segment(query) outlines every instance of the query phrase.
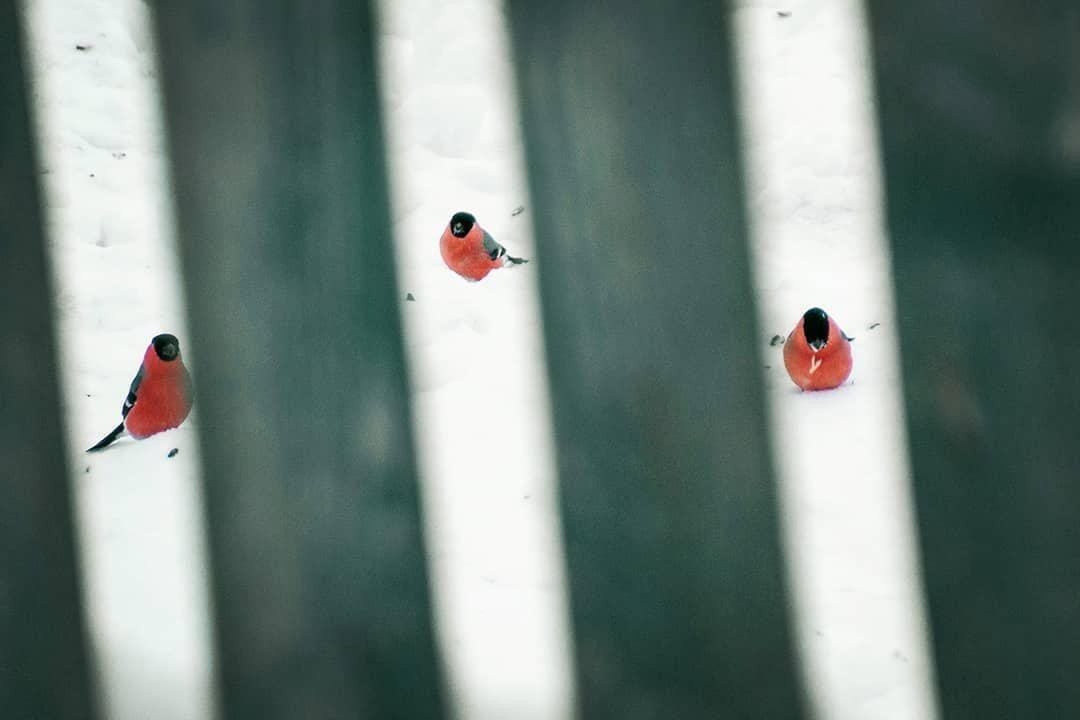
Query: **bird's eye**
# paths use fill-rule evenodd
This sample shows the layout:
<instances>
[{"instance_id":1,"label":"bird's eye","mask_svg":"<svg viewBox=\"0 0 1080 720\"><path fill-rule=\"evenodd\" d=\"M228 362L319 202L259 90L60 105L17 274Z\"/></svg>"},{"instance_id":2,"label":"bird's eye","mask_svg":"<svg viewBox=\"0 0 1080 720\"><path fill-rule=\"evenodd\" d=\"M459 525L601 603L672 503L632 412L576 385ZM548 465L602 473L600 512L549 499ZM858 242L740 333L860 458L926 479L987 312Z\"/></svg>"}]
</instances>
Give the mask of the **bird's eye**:
<instances>
[{"instance_id":1,"label":"bird's eye","mask_svg":"<svg viewBox=\"0 0 1080 720\"><path fill-rule=\"evenodd\" d=\"M456 233L460 233L462 229L462 224L460 223L455 223L453 227L453 232Z\"/></svg>"}]
</instances>

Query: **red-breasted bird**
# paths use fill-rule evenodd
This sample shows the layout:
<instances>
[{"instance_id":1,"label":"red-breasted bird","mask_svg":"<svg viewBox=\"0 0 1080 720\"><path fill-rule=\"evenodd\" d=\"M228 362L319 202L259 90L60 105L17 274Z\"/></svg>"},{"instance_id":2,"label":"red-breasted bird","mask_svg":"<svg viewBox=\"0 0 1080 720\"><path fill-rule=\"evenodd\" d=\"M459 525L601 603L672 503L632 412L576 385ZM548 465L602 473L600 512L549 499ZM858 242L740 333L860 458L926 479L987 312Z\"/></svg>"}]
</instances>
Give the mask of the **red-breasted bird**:
<instances>
[{"instance_id":1,"label":"red-breasted bird","mask_svg":"<svg viewBox=\"0 0 1080 720\"><path fill-rule=\"evenodd\" d=\"M510 256L504 247L494 240L476 221L474 216L465 212L458 212L452 216L440 239L440 248L443 259L449 268L466 279L474 281L482 279L492 270L509 264L516 265L527 262L527 260Z\"/></svg>"},{"instance_id":2,"label":"red-breasted bird","mask_svg":"<svg viewBox=\"0 0 1080 720\"><path fill-rule=\"evenodd\" d=\"M852 355L849 339L834 320L827 315L824 310L815 307L806 311L786 340L783 353L785 366L789 375L795 384L803 390L826 390L839 386L848 378L852 369Z\"/></svg>"},{"instance_id":3,"label":"red-breasted bird","mask_svg":"<svg viewBox=\"0 0 1080 720\"><path fill-rule=\"evenodd\" d=\"M178 338L170 334L161 334L154 337L144 354L142 363L132 382L122 408L122 421L115 429L86 452L99 451L111 444L125 431L135 439L142 439L180 425L189 413L192 405L192 381L181 357Z\"/></svg>"}]
</instances>

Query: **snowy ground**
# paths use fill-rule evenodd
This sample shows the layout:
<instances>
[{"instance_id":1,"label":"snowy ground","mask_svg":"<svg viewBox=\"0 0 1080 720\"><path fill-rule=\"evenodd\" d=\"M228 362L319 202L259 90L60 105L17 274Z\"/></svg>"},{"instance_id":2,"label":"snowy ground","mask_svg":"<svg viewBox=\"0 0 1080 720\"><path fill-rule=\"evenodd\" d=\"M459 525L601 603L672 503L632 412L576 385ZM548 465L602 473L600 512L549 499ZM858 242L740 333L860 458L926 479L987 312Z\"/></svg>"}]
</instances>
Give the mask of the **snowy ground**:
<instances>
[{"instance_id":1,"label":"snowy ground","mask_svg":"<svg viewBox=\"0 0 1080 720\"><path fill-rule=\"evenodd\" d=\"M470 283L446 270L437 248L438 237L454 212L466 209L515 256L534 257L522 155L503 18L498 4L485 0L446 2L439 0L388 1L381 4L384 87L400 287L417 298L403 306L407 350L410 354L432 578L441 646L448 659L449 681L461 718L544 720L569 716L571 673L565 588L557 520L546 373L537 301L536 262L491 274L480 283ZM482 459L477 457L475 437L485 429L498 434L498 444L486 444ZM447 37L484 37L464 54ZM447 106L471 108L469 113L445 113Z\"/></svg>"},{"instance_id":2,"label":"snowy ground","mask_svg":"<svg viewBox=\"0 0 1080 720\"><path fill-rule=\"evenodd\" d=\"M145 3L137 0L30 0L24 4L34 78L33 99L39 127L44 196L57 298L59 343L75 507L92 647L97 656L102 701L110 718L209 718L210 646L195 417L178 429L138 443L126 438L112 451L91 455L82 452L119 423L121 405L150 338L163 331L177 334L191 367L179 277L176 271L162 131L157 105L155 63Z\"/></svg>"},{"instance_id":3,"label":"snowy ground","mask_svg":"<svg viewBox=\"0 0 1080 720\"><path fill-rule=\"evenodd\" d=\"M933 718L934 710L910 520L889 267L881 225L880 193L861 5L854 0L803 0L779 6L766 2L739 3L736 11L758 291L770 406L796 603L798 637L814 707L821 718ZM436 239L453 211L467 209L514 254L532 256L529 209L502 11L497 0L385 0L381 13L381 47L400 286L416 298L402 307L411 367L436 617L459 717L481 720L569 717L572 680L543 354L536 294L536 262L469 285L442 267ZM69 440L91 635L109 718L209 718L212 670L195 418L176 431L90 457L82 452L118 422L121 401L149 338L163 330L187 337L176 267L153 47L143 0L25 0L56 288ZM855 369L850 383L831 393L801 394L788 382L768 335L785 335L810 305L822 305L854 337ZM499 428L504 442L480 459L466 453L464 439L476 427ZM495 398L472 392L495 367L506 371ZM442 37L483 37L470 53L451 52ZM434 111L464 98L478 113L467 117ZM184 348L197 381L198 363Z\"/></svg>"},{"instance_id":4,"label":"snowy ground","mask_svg":"<svg viewBox=\"0 0 1080 720\"><path fill-rule=\"evenodd\" d=\"M747 4L736 11L750 203L760 328L785 337L808 306L823 306L854 340L854 369L848 384L827 393L801 393L786 378L780 348L764 344L776 466L780 475L786 542L796 606L798 642L806 661L807 687L821 717L839 720L932 718L936 715L914 541L892 285L883 221L870 63L862 6L857 0L824 0L786 4L792 15L781 18L772 4Z\"/></svg>"}]
</instances>

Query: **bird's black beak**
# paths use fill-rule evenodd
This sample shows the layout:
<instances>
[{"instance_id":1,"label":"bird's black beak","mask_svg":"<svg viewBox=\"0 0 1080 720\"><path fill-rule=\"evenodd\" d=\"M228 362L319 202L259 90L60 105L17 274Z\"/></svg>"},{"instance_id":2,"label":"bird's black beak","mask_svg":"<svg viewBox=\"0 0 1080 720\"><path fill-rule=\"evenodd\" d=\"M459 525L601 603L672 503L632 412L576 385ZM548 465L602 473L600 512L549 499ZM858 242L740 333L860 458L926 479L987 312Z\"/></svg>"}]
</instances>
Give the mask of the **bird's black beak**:
<instances>
[{"instance_id":1,"label":"bird's black beak","mask_svg":"<svg viewBox=\"0 0 1080 720\"><path fill-rule=\"evenodd\" d=\"M464 212L457 212L449 219L450 230L455 237L462 238L466 236L471 230L475 224L475 217L468 213Z\"/></svg>"},{"instance_id":2,"label":"bird's black beak","mask_svg":"<svg viewBox=\"0 0 1080 720\"><path fill-rule=\"evenodd\" d=\"M803 329L805 338L809 346L816 351L820 351L829 341L829 319L824 310L815 307L807 311L803 317Z\"/></svg>"},{"instance_id":3,"label":"bird's black beak","mask_svg":"<svg viewBox=\"0 0 1080 720\"><path fill-rule=\"evenodd\" d=\"M179 340L173 335L166 333L158 335L153 338L152 343L155 352L159 358L165 361L171 361L175 359L179 356Z\"/></svg>"}]
</instances>

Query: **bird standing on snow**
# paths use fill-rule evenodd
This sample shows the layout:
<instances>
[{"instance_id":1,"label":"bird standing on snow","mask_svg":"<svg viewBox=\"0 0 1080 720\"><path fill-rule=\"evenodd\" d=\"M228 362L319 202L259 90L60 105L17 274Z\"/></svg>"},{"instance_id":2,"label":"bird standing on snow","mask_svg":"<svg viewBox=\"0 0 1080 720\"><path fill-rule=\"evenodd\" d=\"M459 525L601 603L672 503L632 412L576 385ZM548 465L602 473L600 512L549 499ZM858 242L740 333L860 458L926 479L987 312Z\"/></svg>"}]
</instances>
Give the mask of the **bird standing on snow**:
<instances>
[{"instance_id":1,"label":"bird standing on snow","mask_svg":"<svg viewBox=\"0 0 1080 720\"><path fill-rule=\"evenodd\" d=\"M847 379L852 369L852 355L849 340L834 320L827 315L824 310L814 307L807 311L789 335L785 344L783 353L785 366L790 377L797 386L804 390L823 390L835 388Z\"/></svg>"},{"instance_id":2,"label":"bird standing on snow","mask_svg":"<svg viewBox=\"0 0 1080 720\"><path fill-rule=\"evenodd\" d=\"M98 451L110 445L125 431L135 439L142 439L180 425L189 413L192 405L192 384L190 376L181 358L178 338L170 334L160 334L155 337L145 352L142 363L132 382L122 408L123 421L113 431L86 452Z\"/></svg>"},{"instance_id":3,"label":"bird standing on snow","mask_svg":"<svg viewBox=\"0 0 1080 720\"><path fill-rule=\"evenodd\" d=\"M492 270L510 264L515 265L527 262L527 260L510 256L504 247L495 241L476 221L474 216L465 212L458 212L451 218L440 239L440 248L443 259L449 268L466 279L474 281L482 279Z\"/></svg>"}]
</instances>

